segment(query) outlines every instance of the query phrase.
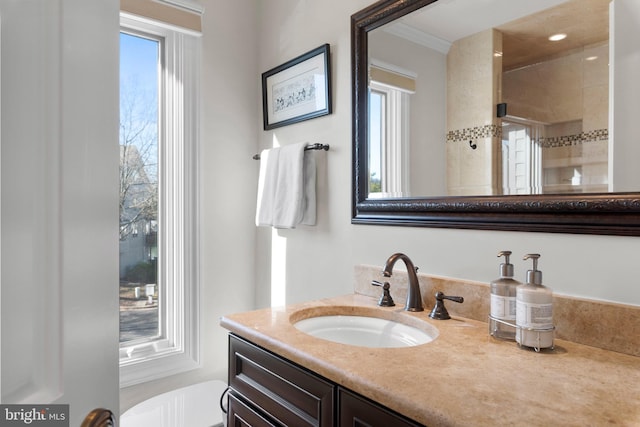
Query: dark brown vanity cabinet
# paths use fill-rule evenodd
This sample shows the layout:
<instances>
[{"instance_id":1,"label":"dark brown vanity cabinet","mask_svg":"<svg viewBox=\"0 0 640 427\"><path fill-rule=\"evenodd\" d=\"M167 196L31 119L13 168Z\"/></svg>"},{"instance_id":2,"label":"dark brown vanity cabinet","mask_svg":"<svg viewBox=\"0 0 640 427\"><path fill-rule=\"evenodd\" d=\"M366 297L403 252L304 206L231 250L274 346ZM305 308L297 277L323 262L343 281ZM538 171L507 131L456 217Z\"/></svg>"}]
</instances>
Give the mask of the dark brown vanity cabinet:
<instances>
[{"instance_id":1,"label":"dark brown vanity cabinet","mask_svg":"<svg viewBox=\"0 0 640 427\"><path fill-rule=\"evenodd\" d=\"M419 425L390 411L385 408L331 382L249 342L234 335L229 335L229 387L228 426L239 427L249 426L330 427L334 426L411 427Z\"/></svg>"}]
</instances>

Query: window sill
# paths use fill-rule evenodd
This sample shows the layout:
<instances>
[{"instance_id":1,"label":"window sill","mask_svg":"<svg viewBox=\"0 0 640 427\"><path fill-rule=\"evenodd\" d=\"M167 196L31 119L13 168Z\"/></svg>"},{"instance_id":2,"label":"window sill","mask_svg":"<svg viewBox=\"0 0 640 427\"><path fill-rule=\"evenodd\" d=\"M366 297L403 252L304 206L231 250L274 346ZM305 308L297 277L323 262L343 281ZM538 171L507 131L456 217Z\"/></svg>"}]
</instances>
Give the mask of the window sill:
<instances>
[{"instance_id":1,"label":"window sill","mask_svg":"<svg viewBox=\"0 0 640 427\"><path fill-rule=\"evenodd\" d=\"M163 347L163 341L159 341L125 348L120 349L120 387L122 388L161 378L199 368L201 365L195 349L186 350L168 346L168 344Z\"/></svg>"}]
</instances>

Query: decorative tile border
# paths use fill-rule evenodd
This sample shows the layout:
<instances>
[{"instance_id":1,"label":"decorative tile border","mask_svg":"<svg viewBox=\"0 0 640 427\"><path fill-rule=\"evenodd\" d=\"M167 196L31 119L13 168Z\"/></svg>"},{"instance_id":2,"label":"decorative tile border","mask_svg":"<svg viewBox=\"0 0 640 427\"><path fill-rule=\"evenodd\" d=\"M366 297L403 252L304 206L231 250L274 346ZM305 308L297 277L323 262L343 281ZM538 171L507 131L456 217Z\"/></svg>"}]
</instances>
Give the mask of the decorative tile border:
<instances>
[{"instance_id":1,"label":"decorative tile border","mask_svg":"<svg viewBox=\"0 0 640 427\"><path fill-rule=\"evenodd\" d=\"M493 137L500 138L502 135L502 127L494 124L489 125L479 126L467 128L450 131L447 133L446 140L448 142L467 142L471 140L476 140L482 138L488 138Z\"/></svg>"},{"instance_id":2,"label":"decorative tile border","mask_svg":"<svg viewBox=\"0 0 640 427\"><path fill-rule=\"evenodd\" d=\"M608 129L599 129L590 131L578 133L578 134L558 136L558 137L540 138L536 141L544 148L554 148L571 146L583 144L584 143L608 141Z\"/></svg>"},{"instance_id":3,"label":"decorative tile border","mask_svg":"<svg viewBox=\"0 0 640 427\"><path fill-rule=\"evenodd\" d=\"M545 138L545 137L538 138L536 142L540 144L543 148L554 148L572 146L593 142L604 142L608 141L608 128L593 130L576 134ZM479 126L454 130L447 133L446 138L446 143L457 142L466 142L483 138L489 138L493 137L498 138L502 137L502 126L492 125Z\"/></svg>"}]
</instances>

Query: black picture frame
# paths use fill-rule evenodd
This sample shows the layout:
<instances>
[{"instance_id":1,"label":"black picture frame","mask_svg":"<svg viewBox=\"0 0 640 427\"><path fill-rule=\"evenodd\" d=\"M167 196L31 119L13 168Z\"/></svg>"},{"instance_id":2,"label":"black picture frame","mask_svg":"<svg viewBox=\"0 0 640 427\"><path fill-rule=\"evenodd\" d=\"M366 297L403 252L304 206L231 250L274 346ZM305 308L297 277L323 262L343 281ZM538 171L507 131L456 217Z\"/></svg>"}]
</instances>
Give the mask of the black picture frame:
<instances>
[{"instance_id":1,"label":"black picture frame","mask_svg":"<svg viewBox=\"0 0 640 427\"><path fill-rule=\"evenodd\" d=\"M330 44L325 44L262 74L263 115L264 131L326 115L332 113L330 57Z\"/></svg>"}]
</instances>

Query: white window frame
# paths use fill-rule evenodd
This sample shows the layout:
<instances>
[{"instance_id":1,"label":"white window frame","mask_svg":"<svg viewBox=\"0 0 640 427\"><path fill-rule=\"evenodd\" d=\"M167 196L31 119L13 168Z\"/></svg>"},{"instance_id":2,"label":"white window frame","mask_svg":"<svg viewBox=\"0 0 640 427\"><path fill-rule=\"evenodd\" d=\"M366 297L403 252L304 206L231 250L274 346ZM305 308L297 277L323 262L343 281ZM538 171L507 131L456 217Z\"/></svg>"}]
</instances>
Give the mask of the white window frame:
<instances>
[{"instance_id":1,"label":"white window frame","mask_svg":"<svg viewBox=\"0 0 640 427\"><path fill-rule=\"evenodd\" d=\"M174 27L130 14L121 13L121 31L137 35L148 35L162 39L162 60L164 65L160 73L159 108L159 162L158 287L164 299L159 309L159 339L134 341L122 343L120 349L120 386L124 387L164 377L200 367L200 324L198 260L199 256L197 191L198 187L198 111L200 38L192 32L183 32Z\"/></svg>"}]
</instances>

